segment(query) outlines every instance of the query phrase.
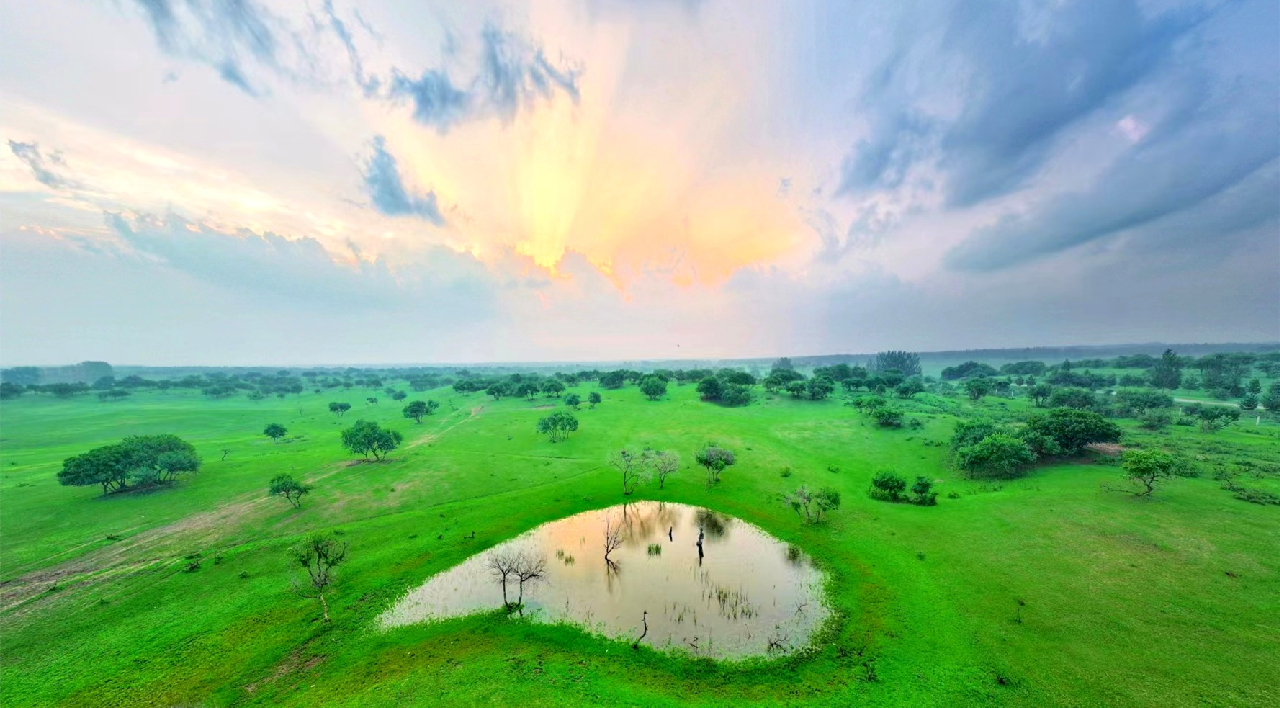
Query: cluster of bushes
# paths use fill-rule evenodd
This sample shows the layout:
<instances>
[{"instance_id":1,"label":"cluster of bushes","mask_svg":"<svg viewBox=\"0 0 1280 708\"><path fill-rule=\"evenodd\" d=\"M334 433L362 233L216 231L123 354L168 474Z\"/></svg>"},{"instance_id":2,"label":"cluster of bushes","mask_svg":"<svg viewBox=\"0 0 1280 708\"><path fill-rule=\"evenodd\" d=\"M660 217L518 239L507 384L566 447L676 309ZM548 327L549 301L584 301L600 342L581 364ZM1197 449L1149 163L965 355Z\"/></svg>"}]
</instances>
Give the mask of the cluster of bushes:
<instances>
[{"instance_id":1,"label":"cluster of bushes","mask_svg":"<svg viewBox=\"0 0 1280 708\"><path fill-rule=\"evenodd\" d=\"M891 471L882 471L874 477L868 490L868 496L874 499L891 502L903 502L923 506L936 506L937 493L933 491L933 482L925 477L919 476L911 487L908 495L907 480Z\"/></svg>"},{"instance_id":2,"label":"cluster of bushes","mask_svg":"<svg viewBox=\"0 0 1280 708\"><path fill-rule=\"evenodd\" d=\"M1119 427L1095 412L1068 408L1055 408L1045 413L1031 415L1020 428L1006 428L984 419L959 422L950 442L954 463L971 477L1005 479L1021 476L1027 468L1041 458L1079 454L1087 444L1117 442L1122 434Z\"/></svg>"},{"instance_id":3,"label":"cluster of bushes","mask_svg":"<svg viewBox=\"0 0 1280 708\"><path fill-rule=\"evenodd\" d=\"M729 407L745 406L751 402L752 398L750 386L755 380L749 373L740 371L726 369L721 371L719 375L704 377L698 384L696 389L703 401L712 402Z\"/></svg>"},{"instance_id":4,"label":"cluster of bushes","mask_svg":"<svg viewBox=\"0 0 1280 708\"><path fill-rule=\"evenodd\" d=\"M894 428L901 428L905 421L905 414L899 409L892 406L882 396L874 395L859 396L852 404L873 419L879 427Z\"/></svg>"},{"instance_id":5,"label":"cluster of bushes","mask_svg":"<svg viewBox=\"0 0 1280 708\"><path fill-rule=\"evenodd\" d=\"M1191 403L1183 406L1182 411L1186 417L1178 422L1184 425L1191 425L1198 422L1201 428L1208 432L1215 432L1230 425L1240 419L1240 409L1233 406Z\"/></svg>"}]
</instances>

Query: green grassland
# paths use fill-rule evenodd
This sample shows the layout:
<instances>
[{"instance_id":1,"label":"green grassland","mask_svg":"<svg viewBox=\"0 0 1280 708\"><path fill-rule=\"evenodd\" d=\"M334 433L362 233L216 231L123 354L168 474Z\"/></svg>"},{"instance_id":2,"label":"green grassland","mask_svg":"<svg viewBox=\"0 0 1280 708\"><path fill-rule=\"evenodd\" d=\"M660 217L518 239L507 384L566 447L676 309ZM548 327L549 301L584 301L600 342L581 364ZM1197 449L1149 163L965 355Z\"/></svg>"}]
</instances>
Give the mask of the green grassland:
<instances>
[{"instance_id":1,"label":"green grassland","mask_svg":"<svg viewBox=\"0 0 1280 708\"><path fill-rule=\"evenodd\" d=\"M1038 468L1021 480L995 483L968 482L948 466L945 445L958 415L980 408L1000 419L1026 413L1026 400L989 398L980 403L925 394L900 404L923 428L882 431L839 396L818 403L768 395L741 409L700 402L692 386L672 386L665 400L649 401L632 385L577 413L581 428L556 445L535 433L535 423L558 399L492 398L442 389L425 393L443 406L419 425L400 416L400 404L365 405L362 390L272 398L210 400L190 391L138 393L122 403L25 395L0 407L0 704L18 706L117 706L742 705L1275 706L1280 696L1280 508L1239 502L1209 475L1176 481L1150 499L1104 490L1120 481L1119 467L1109 458L1091 457ZM641 486L639 497L702 505L739 517L805 549L827 573L833 618L808 653L767 661L724 663L666 655L562 627L509 619L501 612L381 633L372 621L405 590L482 550L551 519L622 502L621 485L606 456L626 444L679 450L685 466L665 490ZM165 432L191 440L205 461L201 471L169 489L101 497L98 489L62 487L54 478L63 458L132 434ZM1280 463L1280 426L1249 419L1216 434L1178 425L1154 434L1123 420L1125 443L1173 448L1202 464ZM285 548L307 531L339 530L351 551L330 604L335 621L323 624L316 602L292 594ZM357 463L339 445L339 431L361 417L403 431L406 443L384 463ZM873 473L886 469L940 480L938 507L878 503L864 495ZM801 484L836 487L845 503L822 525L804 525L779 497ZM736 450L739 461L708 489L692 451L710 440ZM299 510L266 495L267 480L284 472L316 485ZM288 426L287 440L274 443L260 433L270 421ZM326 410L331 399L356 406L341 419ZM1275 478L1249 484L1280 492Z\"/></svg>"}]
</instances>

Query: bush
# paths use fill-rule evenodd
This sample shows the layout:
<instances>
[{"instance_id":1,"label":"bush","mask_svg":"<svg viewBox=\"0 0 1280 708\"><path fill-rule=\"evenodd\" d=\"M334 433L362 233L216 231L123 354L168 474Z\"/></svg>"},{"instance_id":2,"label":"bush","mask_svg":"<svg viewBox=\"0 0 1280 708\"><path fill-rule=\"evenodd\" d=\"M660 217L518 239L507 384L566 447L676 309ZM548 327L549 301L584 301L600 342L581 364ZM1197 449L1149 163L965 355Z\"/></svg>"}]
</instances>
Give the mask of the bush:
<instances>
[{"instance_id":1,"label":"bush","mask_svg":"<svg viewBox=\"0 0 1280 708\"><path fill-rule=\"evenodd\" d=\"M1106 442L1111 443L1118 442L1121 436L1120 428L1097 413L1069 408L1056 408L1045 414L1034 414L1027 419L1026 430L1054 439L1063 454L1079 454L1087 444Z\"/></svg>"},{"instance_id":2,"label":"bush","mask_svg":"<svg viewBox=\"0 0 1280 708\"><path fill-rule=\"evenodd\" d=\"M1032 464L1036 459L1036 455L1024 440L1002 432L997 432L989 434L977 443L963 447L956 451L955 458L957 465L974 477L983 478L1006 479L1020 476L1028 465Z\"/></svg>"},{"instance_id":3,"label":"bush","mask_svg":"<svg viewBox=\"0 0 1280 708\"><path fill-rule=\"evenodd\" d=\"M924 506L932 506L936 505L937 493L932 491L933 482L925 477L918 477L911 489L913 496L911 503Z\"/></svg>"},{"instance_id":4,"label":"bush","mask_svg":"<svg viewBox=\"0 0 1280 708\"><path fill-rule=\"evenodd\" d=\"M881 471L872 480L868 494L871 498L895 502L900 500L907 486L906 480L890 471Z\"/></svg>"},{"instance_id":5,"label":"bush","mask_svg":"<svg viewBox=\"0 0 1280 708\"><path fill-rule=\"evenodd\" d=\"M902 411L886 406L871 409L870 415L880 427L900 428L903 424L904 415Z\"/></svg>"}]
</instances>

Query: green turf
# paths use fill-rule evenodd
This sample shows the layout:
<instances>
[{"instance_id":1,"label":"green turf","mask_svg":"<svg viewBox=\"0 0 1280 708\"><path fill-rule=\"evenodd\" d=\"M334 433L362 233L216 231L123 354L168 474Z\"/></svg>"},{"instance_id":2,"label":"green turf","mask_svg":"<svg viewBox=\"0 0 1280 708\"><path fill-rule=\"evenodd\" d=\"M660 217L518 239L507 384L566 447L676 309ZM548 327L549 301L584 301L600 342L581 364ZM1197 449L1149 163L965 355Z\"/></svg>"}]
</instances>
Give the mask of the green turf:
<instances>
[{"instance_id":1,"label":"green turf","mask_svg":"<svg viewBox=\"0 0 1280 708\"><path fill-rule=\"evenodd\" d=\"M1280 509L1236 501L1209 476L1178 480L1151 500L1103 490L1119 480L1119 467L1093 458L1039 469L1024 479L997 484L967 482L947 468L944 445L956 418L975 404L923 394L906 406L924 429L878 430L839 397L820 403L768 397L744 409L725 409L699 402L691 386L673 387L666 401L646 402L635 387L605 392L602 406L578 413L581 429L555 445L533 429L552 399L494 401L480 393L429 392L443 407L420 425L400 417L400 404L365 405L362 391L263 400L208 400L192 392L141 393L121 403L27 395L0 406L0 672L0 704L8 706L253 705L315 706L496 705L1028 705L1270 706L1280 704ZM836 616L808 654L767 662L724 664L669 656L590 636L572 627L537 625L494 614L378 633L372 622L400 593L472 554L548 520L622 501L620 481L605 461L610 449L644 444L679 450L686 465L664 491L642 486L640 496L703 505L743 518L808 551L829 574L828 596ZM130 434L173 432L193 442L206 462L200 473L169 490L101 498L96 489L61 487L54 477L64 457ZM1198 458L1205 469L1235 460L1280 463L1280 427L1248 420L1215 435L1182 426L1147 434L1125 421L1126 443L1171 447ZM352 548L332 604L334 622L324 625L315 602L292 595L284 547L310 529L339 529ZM403 431L407 445L384 464L354 464L338 443L338 431L363 416ZM881 468L942 480L935 508L882 504L864 496L870 477ZM804 526L778 497L801 483L839 488L845 503L823 526ZM693 450L709 440L735 449L740 460L709 490L693 463ZM270 476L287 472L316 485L300 511L264 494ZM1025 401L989 399L978 405L997 418L1024 414ZM269 421L289 427L289 442L274 443L260 434ZM331 399L355 405L343 419L326 412ZM1247 482L1279 492L1275 479Z\"/></svg>"}]
</instances>

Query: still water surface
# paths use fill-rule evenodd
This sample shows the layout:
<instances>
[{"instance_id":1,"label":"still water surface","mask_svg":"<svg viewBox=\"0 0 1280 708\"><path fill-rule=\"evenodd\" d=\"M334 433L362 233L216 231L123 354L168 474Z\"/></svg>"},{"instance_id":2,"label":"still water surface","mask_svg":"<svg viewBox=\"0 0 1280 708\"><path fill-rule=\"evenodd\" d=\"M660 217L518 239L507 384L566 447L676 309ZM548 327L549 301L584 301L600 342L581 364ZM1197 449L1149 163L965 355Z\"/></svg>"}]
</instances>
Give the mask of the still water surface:
<instances>
[{"instance_id":1,"label":"still water surface","mask_svg":"<svg viewBox=\"0 0 1280 708\"><path fill-rule=\"evenodd\" d=\"M545 622L569 621L610 637L635 641L648 628L642 644L720 659L776 655L801 649L829 614L822 600L823 575L798 549L781 542L746 522L704 509L673 503L641 502L583 513L550 522L475 556L415 588L378 619L387 628L502 608L502 587L487 564L492 555L519 549L546 560L546 577L525 584L523 613ZM622 528L621 545L605 558L605 525ZM514 578L508 581L508 595L513 603L520 590Z\"/></svg>"}]
</instances>

